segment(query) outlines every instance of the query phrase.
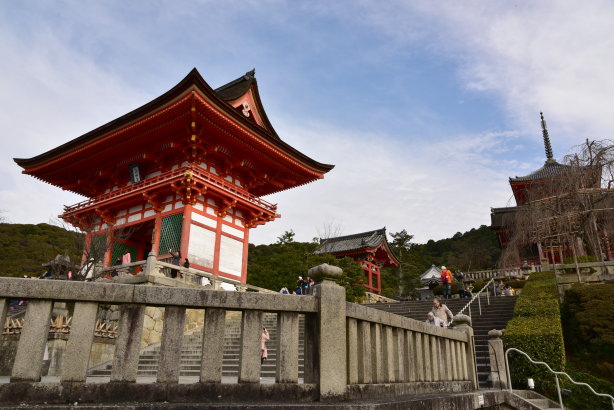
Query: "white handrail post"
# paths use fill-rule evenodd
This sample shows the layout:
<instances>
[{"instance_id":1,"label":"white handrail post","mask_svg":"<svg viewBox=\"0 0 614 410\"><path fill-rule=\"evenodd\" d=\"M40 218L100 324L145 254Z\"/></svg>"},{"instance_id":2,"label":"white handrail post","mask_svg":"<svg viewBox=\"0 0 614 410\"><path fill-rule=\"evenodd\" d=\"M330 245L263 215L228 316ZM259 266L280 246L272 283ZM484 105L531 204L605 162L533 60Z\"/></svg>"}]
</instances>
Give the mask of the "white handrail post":
<instances>
[{"instance_id":1,"label":"white handrail post","mask_svg":"<svg viewBox=\"0 0 614 410\"><path fill-rule=\"evenodd\" d=\"M564 410L562 397L558 377L555 373L555 379L557 390L558 398L561 410Z\"/></svg>"},{"instance_id":2,"label":"white handrail post","mask_svg":"<svg viewBox=\"0 0 614 410\"><path fill-rule=\"evenodd\" d=\"M480 317L482 313L481 304L481 297L478 293L478 298L479 312Z\"/></svg>"},{"instance_id":3,"label":"white handrail post","mask_svg":"<svg viewBox=\"0 0 614 410\"><path fill-rule=\"evenodd\" d=\"M507 376L507 383L509 391L512 392L512 385L510 368L509 363L508 355L511 349L507 349L505 353L506 374Z\"/></svg>"}]
</instances>

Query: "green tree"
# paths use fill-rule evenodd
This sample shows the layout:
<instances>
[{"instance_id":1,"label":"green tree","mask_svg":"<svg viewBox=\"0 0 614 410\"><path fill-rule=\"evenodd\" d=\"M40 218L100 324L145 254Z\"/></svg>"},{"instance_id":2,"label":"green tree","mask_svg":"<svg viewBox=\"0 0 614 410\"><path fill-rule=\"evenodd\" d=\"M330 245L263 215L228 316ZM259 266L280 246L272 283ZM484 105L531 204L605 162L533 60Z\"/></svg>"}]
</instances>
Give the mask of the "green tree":
<instances>
[{"instance_id":1,"label":"green tree","mask_svg":"<svg viewBox=\"0 0 614 410\"><path fill-rule=\"evenodd\" d=\"M289 243L294 242L294 238L295 234L293 230L288 230L290 231L285 231L282 235L277 238L277 244L285 244Z\"/></svg>"}]
</instances>

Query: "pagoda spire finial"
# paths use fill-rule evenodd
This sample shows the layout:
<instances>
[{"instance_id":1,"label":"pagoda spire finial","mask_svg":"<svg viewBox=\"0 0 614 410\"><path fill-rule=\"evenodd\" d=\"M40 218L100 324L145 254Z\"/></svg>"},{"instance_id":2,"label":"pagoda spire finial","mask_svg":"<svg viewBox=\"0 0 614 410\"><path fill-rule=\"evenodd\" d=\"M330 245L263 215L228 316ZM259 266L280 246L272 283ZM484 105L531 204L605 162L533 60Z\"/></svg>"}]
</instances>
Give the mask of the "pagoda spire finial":
<instances>
[{"instance_id":1,"label":"pagoda spire finial","mask_svg":"<svg viewBox=\"0 0 614 410\"><path fill-rule=\"evenodd\" d=\"M540 112L542 132L543 136L546 156L547 157L546 162L548 163L555 162L554 158L553 157L553 153L549 136L545 120L543 114L543 112Z\"/></svg>"}]
</instances>

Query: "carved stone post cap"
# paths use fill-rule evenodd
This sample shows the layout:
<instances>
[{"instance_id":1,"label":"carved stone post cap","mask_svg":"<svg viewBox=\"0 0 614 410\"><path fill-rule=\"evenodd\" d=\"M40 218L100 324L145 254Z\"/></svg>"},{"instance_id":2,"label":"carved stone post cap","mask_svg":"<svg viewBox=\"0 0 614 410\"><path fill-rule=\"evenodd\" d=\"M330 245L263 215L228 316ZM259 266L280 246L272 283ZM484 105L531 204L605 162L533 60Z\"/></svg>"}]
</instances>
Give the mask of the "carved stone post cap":
<instances>
[{"instance_id":1,"label":"carved stone post cap","mask_svg":"<svg viewBox=\"0 0 614 410\"><path fill-rule=\"evenodd\" d=\"M453 317L453 322L455 327L458 327L463 325L470 326L471 326L472 322L470 317L468 315L462 314L458 314Z\"/></svg>"},{"instance_id":2,"label":"carved stone post cap","mask_svg":"<svg viewBox=\"0 0 614 410\"><path fill-rule=\"evenodd\" d=\"M326 263L321 264L308 270L308 275L314 279L314 281L320 281L326 279L337 279L341 278L343 274L343 270L336 266L330 265Z\"/></svg>"},{"instance_id":3,"label":"carved stone post cap","mask_svg":"<svg viewBox=\"0 0 614 410\"><path fill-rule=\"evenodd\" d=\"M500 338L503 334L504 333L500 330L492 329L494 330L490 330L488 333L489 338Z\"/></svg>"}]
</instances>

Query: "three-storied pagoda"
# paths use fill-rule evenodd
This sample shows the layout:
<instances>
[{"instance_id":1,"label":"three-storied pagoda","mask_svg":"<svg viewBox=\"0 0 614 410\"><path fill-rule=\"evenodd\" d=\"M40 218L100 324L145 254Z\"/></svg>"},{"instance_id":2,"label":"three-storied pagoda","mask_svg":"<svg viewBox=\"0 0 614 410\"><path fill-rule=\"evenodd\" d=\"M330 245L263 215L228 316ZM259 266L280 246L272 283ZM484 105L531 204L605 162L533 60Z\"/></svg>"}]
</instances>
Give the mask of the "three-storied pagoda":
<instances>
[{"instance_id":1,"label":"three-storied pagoda","mask_svg":"<svg viewBox=\"0 0 614 410\"><path fill-rule=\"evenodd\" d=\"M381 268L395 266L399 266L400 263L390 248L386 236L386 228L350 235L324 239L321 239L320 246L316 249L315 254L330 254L338 258L350 257L357 261L365 272L366 281L365 286L368 292L372 292L377 294L381 294L381 277L380 279Z\"/></svg>"},{"instance_id":2,"label":"three-storied pagoda","mask_svg":"<svg viewBox=\"0 0 614 410\"><path fill-rule=\"evenodd\" d=\"M29 159L14 159L27 174L51 184L87 197L83 202L65 207L62 218L87 233L86 250L96 243L106 244L103 257L104 266L109 266L119 257L129 251L133 260L143 260L151 250L161 259L169 258L171 250L180 250L182 260L188 257L192 267L246 283L249 229L278 218L277 207L260 197L321 179L333 166L317 162L284 142L277 134L269 121L262 105L253 70L214 91L194 68L180 83L159 97L129 113L45 153ZM116 235L120 230L129 234Z\"/></svg>"}]
</instances>

